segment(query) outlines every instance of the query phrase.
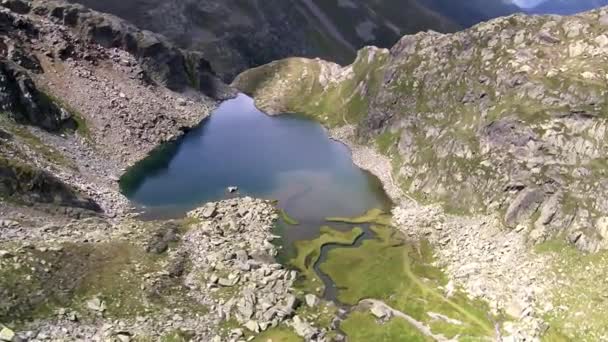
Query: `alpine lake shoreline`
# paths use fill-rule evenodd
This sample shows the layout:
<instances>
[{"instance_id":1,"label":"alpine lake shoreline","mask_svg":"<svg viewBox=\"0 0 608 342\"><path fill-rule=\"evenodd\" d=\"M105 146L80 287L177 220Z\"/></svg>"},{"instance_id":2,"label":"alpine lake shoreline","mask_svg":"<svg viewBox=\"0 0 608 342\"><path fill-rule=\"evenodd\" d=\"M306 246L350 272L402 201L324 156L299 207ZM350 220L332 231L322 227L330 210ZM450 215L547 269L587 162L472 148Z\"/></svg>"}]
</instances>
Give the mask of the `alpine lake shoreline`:
<instances>
[{"instance_id":1,"label":"alpine lake shoreline","mask_svg":"<svg viewBox=\"0 0 608 342\"><path fill-rule=\"evenodd\" d=\"M281 340L315 339L320 336L338 341L345 336L352 341L384 340L389 341L397 339L442 341L454 338L491 338L494 334L495 321L503 318L489 315L489 306L482 301L469 299L461 289L456 289L436 264L431 245L423 239L412 239L393 227L390 209L404 197L391 178L390 161L373 149L357 145L350 138L353 132L351 127L328 129L321 125L332 142L344 145L348 150L354 165L377 178L391 202L390 206L382 209L372 207L360 217L327 217L318 237L310 240L298 240L291 247L282 242L281 231L301 224L278 205L278 201L269 199L276 207L277 219L273 232L279 255L278 259L285 268L299 272L292 289L301 303L296 312L296 334L283 324L263 332L255 340L265 341L276 337ZM235 328L230 323L223 336L234 335ZM349 225L350 230L334 230L331 225ZM203 126L213 113L199 124ZM179 141L169 143L180 145Z\"/></svg>"}]
</instances>

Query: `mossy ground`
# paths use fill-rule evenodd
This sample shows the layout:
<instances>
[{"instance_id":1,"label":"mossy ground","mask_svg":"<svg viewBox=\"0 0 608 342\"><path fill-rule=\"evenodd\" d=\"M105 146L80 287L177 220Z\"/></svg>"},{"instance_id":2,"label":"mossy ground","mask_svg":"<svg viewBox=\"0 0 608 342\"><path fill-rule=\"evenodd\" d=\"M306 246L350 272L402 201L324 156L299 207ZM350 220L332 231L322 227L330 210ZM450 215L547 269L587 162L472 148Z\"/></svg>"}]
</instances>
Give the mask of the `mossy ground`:
<instances>
[{"instance_id":1,"label":"mossy ground","mask_svg":"<svg viewBox=\"0 0 608 342\"><path fill-rule=\"evenodd\" d=\"M608 324L606 320L608 316L608 264L608 251L602 251L595 254L583 254L561 239L557 239L536 246L536 252L553 256L553 260L547 272L550 278L556 277L559 285L554 287L552 294L552 304L553 308L546 313L545 318L551 327L543 340L548 341L598 341L604 339L608 336Z\"/></svg>"},{"instance_id":2,"label":"mossy ground","mask_svg":"<svg viewBox=\"0 0 608 342\"><path fill-rule=\"evenodd\" d=\"M92 135L85 118L80 112L68 104L64 101L53 95L49 91L45 91L41 93L47 100L66 110L69 113L76 124L75 132L77 133L89 142L93 141Z\"/></svg>"},{"instance_id":3,"label":"mossy ground","mask_svg":"<svg viewBox=\"0 0 608 342\"><path fill-rule=\"evenodd\" d=\"M65 308L77 311L80 321L94 319L99 314L87 308L87 301L93 298L98 298L105 303L104 317L115 319L132 318L137 316L159 312L167 308L179 308L192 314L203 314L207 312L207 307L190 300L179 276L167 276L166 269L173 260L166 254L158 255L145 252L143 247L127 241L115 240L110 242L100 243L66 243L57 248L33 249L15 253L16 258L3 260L0 265L0 293L8 300L0 304L0 321L18 327L32 320L48 318L59 308ZM9 245L1 247L12 249Z\"/></svg>"},{"instance_id":4,"label":"mossy ground","mask_svg":"<svg viewBox=\"0 0 608 342\"><path fill-rule=\"evenodd\" d=\"M321 250L323 246L329 244L352 245L361 234L363 234L363 230L357 227L347 232L343 232L332 229L331 227L326 226L320 228L320 236L313 240L298 241L295 243L296 251L296 257L291 260L290 264L300 270L301 274L296 286L303 291L310 293L314 293L318 295L322 294L323 285L313 268L321 255Z\"/></svg>"},{"instance_id":5,"label":"mossy ground","mask_svg":"<svg viewBox=\"0 0 608 342\"><path fill-rule=\"evenodd\" d=\"M277 327L263 332L254 338L252 342L304 342L304 339L294 333L291 329L284 327Z\"/></svg>"},{"instance_id":6,"label":"mossy ground","mask_svg":"<svg viewBox=\"0 0 608 342\"><path fill-rule=\"evenodd\" d=\"M415 342L421 342L432 341L412 327L408 322L401 318L393 318L383 324L379 322L369 313L354 311L349 315L347 319L342 322L340 326L351 342L367 342L371 341L378 342L408 341Z\"/></svg>"},{"instance_id":7,"label":"mossy ground","mask_svg":"<svg viewBox=\"0 0 608 342\"><path fill-rule=\"evenodd\" d=\"M364 298L372 298L382 300L392 307L405 313L417 320L430 326L433 332L450 338L458 335L463 338L472 338L492 336L495 331L487 313L488 309L483 303L470 300L463 293L457 293L448 299L441 290L447 283L442 271L432 265L433 261L431 248L427 243L415 244L406 241L390 227L376 225L372 228L376 234L376 238L364 241L360 248L352 249L333 249L328 254L327 260L320 266L322 271L333 279L339 289L338 298L342 303L354 305ZM462 322L462 325L450 324L441 320L434 320L427 314L430 312L439 313Z\"/></svg>"},{"instance_id":8,"label":"mossy ground","mask_svg":"<svg viewBox=\"0 0 608 342\"><path fill-rule=\"evenodd\" d=\"M330 217L326 218L326 221L331 222L336 222L354 224L361 224L370 223L382 225L390 225L391 221L391 216L386 214L383 210L375 208L369 210L361 216L351 218L347 217Z\"/></svg>"},{"instance_id":9,"label":"mossy ground","mask_svg":"<svg viewBox=\"0 0 608 342\"><path fill-rule=\"evenodd\" d=\"M291 225L297 225L300 223L296 219L290 216L284 209L280 209L279 212L280 217L286 224Z\"/></svg>"},{"instance_id":10,"label":"mossy ground","mask_svg":"<svg viewBox=\"0 0 608 342\"><path fill-rule=\"evenodd\" d=\"M76 168L75 164L58 151L55 149L43 143L40 138L34 134L26 127L18 124L9 119L5 114L0 113L0 128L4 129L10 133L18 139L20 143L27 145L30 148L40 157L45 158L50 162L54 164L71 168ZM20 151L13 151L16 153L20 153ZM32 156L23 156L27 158Z\"/></svg>"}]
</instances>

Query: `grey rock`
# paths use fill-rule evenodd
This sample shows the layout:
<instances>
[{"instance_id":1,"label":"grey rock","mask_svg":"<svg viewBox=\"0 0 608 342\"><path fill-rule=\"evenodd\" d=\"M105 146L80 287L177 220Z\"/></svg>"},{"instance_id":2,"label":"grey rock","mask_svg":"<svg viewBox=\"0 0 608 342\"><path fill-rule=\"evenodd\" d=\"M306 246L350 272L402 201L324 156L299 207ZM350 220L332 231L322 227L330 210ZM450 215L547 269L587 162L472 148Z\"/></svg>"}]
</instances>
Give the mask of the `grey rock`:
<instances>
[{"instance_id":1,"label":"grey rock","mask_svg":"<svg viewBox=\"0 0 608 342\"><path fill-rule=\"evenodd\" d=\"M3 7L7 8L16 13L21 14L27 14L31 10L31 6L28 2L21 0L3 0L1 4Z\"/></svg>"},{"instance_id":2,"label":"grey rock","mask_svg":"<svg viewBox=\"0 0 608 342\"><path fill-rule=\"evenodd\" d=\"M93 311L103 313L106 309L106 307L105 302L96 297L86 302L87 308Z\"/></svg>"},{"instance_id":3,"label":"grey rock","mask_svg":"<svg viewBox=\"0 0 608 342\"><path fill-rule=\"evenodd\" d=\"M374 304L370 309L371 312L376 318L381 319L389 319L391 316L391 311L386 307L382 305L378 304Z\"/></svg>"},{"instance_id":4,"label":"grey rock","mask_svg":"<svg viewBox=\"0 0 608 342\"><path fill-rule=\"evenodd\" d=\"M302 337L307 341L309 341L316 337L318 333L318 331L297 315L293 317L292 326L297 334Z\"/></svg>"},{"instance_id":5,"label":"grey rock","mask_svg":"<svg viewBox=\"0 0 608 342\"><path fill-rule=\"evenodd\" d=\"M128 332L126 332L122 331L124 332L119 332L115 334L115 338L119 341L117 342L130 342L132 339L132 335Z\"/></svg>"},{"instance_id":6,"label":"grey rock","mask_svg":"<svg viewBox=\"0 0 608 342\"><path fill-rule=\"evenodd\" d=\"M544 198L544 194L542 190L534 188L521 190L512 202L507 209L505 216L505 224L510 227L514 227L519 223L528 218L538 209Z\"/></svg>"},{"instance_id":7,"label":"grey rock","mask_svg":"<svg viewBox=\"0 0 608 342\"><path fill-rule=\"evenodd\" d=\"M12 62L8 61L0 61L0 110L7 112L12 119L19 123L34 125L50 131L56 131L67 128L74 129L78 126L76 122L67 111L60 107L44 94L38 90L34 82L23 68Z\"/></svg>"},{"instance_id":8,"label":"grey rock","mask_svg":"<svg viewBox=\"0 0 608 342\"><path fill-rule=\"evenodd\" d=\"M229 278L221 278L219 279L218 284L224 287L230 287L234 286L239 283L240 277L240 276L235 274L231 274L227 277Z\"/></svg>"},{"instance_id":9,"label":"grey rock","mask_svg":"<svg viewBox=\"0 0 608 342\"><path fill-rule=\"evenodd\" d=\"M247 261L249 257L247 251L243 250L237 250L235 253L235 259L240 262L245 262Z\"/></svg>"},{"instance_id":10,"label":"grey rock","mask_svg":"<svg viewBox=\"0 0 608 342\"><path fill-rule=\"evenodd\" d=\"M261 329L260 330L260 326L257 321L250 320L245 323L245 328L254 333L259 333Z\"/></svg>"},{"instance_id":11,"label":"grey rock","mask_svg":"<svg viewBox=\"0 0 608 342\"><path fill-rule=\"evenodd\" d=\"M312 308L316 307L319 303L320 301L318 297L313 294L306 294L305 297L305 301L308 307Z\"/></svg>"},{"instance_id":12,"label":"grey rock","mask_svg":"<svg viewBox=\"0 0 608 342\"><path fill-rule=\"evenodd\" d=\"M285 309L286 308L290 310L295 310L299 304L298 301L297 297L294 295L288 295L286 299L285 305Z\"/></svg>"},{"instance_id":13,"label":"grey rock","mask_svg":"<svg viewBox=\"0 0 608 342\"><path fill-rule=\"evenodd\" d=\"M202 216L207 219L210 218L215 217L217 209L215 204L207 204L204 208L202 212Z\"/></svg>"},{"instance_id":14,"label":"grey rock","mask_svg":"<svg viewBox=\"0 0 608 342\"><path fill-rule=\"evenodd\" d=\"M0 330L0 341L11 342L14 340L15 336L16 336L14 331L7 327L3 326L2 327Z\"/></svg>"}]
</instances>

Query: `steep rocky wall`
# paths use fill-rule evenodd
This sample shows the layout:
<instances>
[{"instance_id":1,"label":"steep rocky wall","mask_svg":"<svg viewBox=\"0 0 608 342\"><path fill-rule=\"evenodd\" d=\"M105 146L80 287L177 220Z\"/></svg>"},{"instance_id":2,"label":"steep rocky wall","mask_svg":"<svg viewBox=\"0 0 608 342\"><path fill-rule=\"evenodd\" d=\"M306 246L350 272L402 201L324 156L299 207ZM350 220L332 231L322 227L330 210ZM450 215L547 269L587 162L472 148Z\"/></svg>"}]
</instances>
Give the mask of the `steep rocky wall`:
<instances>
[{"instance_id":1,"label":"steep rocky wall","mask_svg":"<svg viewBox=\"0 0 608 342\"><path fill-rule=\"evenodd\" d=\"M74 189L47 172L14 160L8 160L4 158L0 158L0 197L4 200L21 202L27 205L49 205L55 208L60 207L71 208L65 213L79 215L81 214L97 212L101 211L100 207L92 200L81 195Z\"/></svg>"},{"instance_id":2,"label":"steep rocky wall","mask_svg":"<svg viewBox=\"0 0 608 342\"><path fill-rule=\"evenodd\" d=\"M308 113L329 125L357 124L359 139L374 143L394 160L394 171L403 189L423 202L440 201L448 210L464 214L502 211L506 227L527 227L530 240L536 243L561 234L581 249L593 251L608 247L604 214L608 208L606 169L606 87L608 36L604 33L608 23L608 8L572 17L516 15L491 21L455 34L423 33L403 37L391 50L368 48L361 51L353 65L343 68L320 61L293 59L277 62L246 72L237 78L234 85L255 96L259 107L274 113L294 111Z\"/></svg>"},{"instance_id":3,"label":"steep rocky wall","mask_svg":"<svg viewBox=\"0 0 608 342\"><path fill-rule=\"evenodd\" d=\"M24 69L12 61L0 60L0 110L6 113L16 121L23 124L29 124L53 131L57 131L63 129L75 129L77 124L68 112L64 109L58 106L36 88L35 84Z\"/></svg>"},{"instance_id":4,"label":"steep rocky wall","mask_svg":"<svg viewBox=\"0 0 608 342\"><path fill-rule=\"evenodd\" d=\"M203 58L200 53L180 50L162 36L149 31L141 30L129 23L115 16L94 11L77 4L71 4L61 1L32 1L32 12L41 16L47 16L73 29L83 41L98 44L106 48L121 48L138 58L148 78L172 90L182 91L188 88L194 88L213 98L222 99L231 95L230 90L217 78L208 61Z\"/></svg>"}]
</instances>

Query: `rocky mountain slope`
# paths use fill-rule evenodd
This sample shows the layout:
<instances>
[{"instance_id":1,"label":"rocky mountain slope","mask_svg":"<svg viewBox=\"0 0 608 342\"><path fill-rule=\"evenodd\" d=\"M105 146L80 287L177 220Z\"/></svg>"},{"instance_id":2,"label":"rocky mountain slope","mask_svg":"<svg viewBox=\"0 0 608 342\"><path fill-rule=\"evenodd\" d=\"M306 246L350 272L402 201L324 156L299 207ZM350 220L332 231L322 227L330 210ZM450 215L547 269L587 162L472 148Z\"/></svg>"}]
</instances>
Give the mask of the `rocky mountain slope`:
<instances>
[{"instance_id":1,"label":"rocky mountain slope","mask_svg":"<svg viewBox=\"0 0 608 342\"><path fill-rule=\"evenodd\" d=\"M608 8L572 17L541 17L518 15L493 20L455 34L421 33L404 37L390 50L369 47L360 51L354 64L343 68L328 62L295 58L280 61L248 71L238 77L234 84L246 92L254 95L259 106L270 113L305 112L330 125L356 124L360 142L374 143L393 159L395 177L407 193L423 202L440 202L455 214L501 212L504 226L525 231L530 242L537 243L556 237L566 239L582 250L597 251L608 247L606 162L606 61L608 57L608 36L604 33L608 23Z\"/></svg>"},{"instance_id":2,"label":"rocky mountain slope","mask_svg":"<svg viewBox=\"0 0 608 342\"><path fill-rule=\"evenodd\" d=\"M225 79L230 80L239 72L274 60L291 56L319 57L341 63L350 63L354 57L356 50L366 45L391 46L404 34L431 29L442 32L453 31L496 16L509 14L519 10L514 6L507 5L501 0L456 2L443 0L424 1L414 0L400 1L324 0L266 1L158 0L124 1L71 0L95 9L120 16L139 26L165 35L182 47L201 51L204 56Z\"/></svg>"},{"instance_id":3,"label":"rocky mountain slope","mask_svg":"<svg viewBox=\"0 0 608 342\"><path fill-rule=\"evenodd\" d=\"M346 311L292 286L301 275L275 262L272 228L278 214L272 202L245 198L209 203L178 220L143 221L133 216L116 183L123 170L164 142L174 139L206 117L218 102L235 93L216 76L206 54L181 49L159 34L141 30L120 18L58 0L4 0L0 12L0 341L45 340L95 340L226 341L282 339L322 341L345 340L338 327ZM593 340L606 338L605 267L608 254L580 254L553 240L539 246L539 250L567 251L566 258L530 255L526 243L558 237L590 252L605 248L605 160L604 68L608 39L602 31L608 20L608 11L602 10L571 18L514 16L489 22L457 34L424 33L404 37L391 50L364 48L351 66L298 58L276 62L241 75L234 84L257 96L258 105L272 113L295 110L308 113L333 128L330 133L353 148L353 161L379 176L391 196L404 199L394 211L393 223L412 239L423 237L438 247L436 263L448 272L450 282L436 294L465 290L471 297L483 299L495 317L509 317L496 323L495 337L521 341L541 336ZM375 327L390 328L387 316L404 314L379 304L354 308ZM431 323L441 326L451 318L432 312Z\"/></svg>"},{"instance_id":4,"label":"rocky mountain slope","mask_svg":"<svg viewBox=\"0 0 608 342\"><path fill-rule=\"evenodd\" d=\"M296 272L284 269L272 259L277 252L271 231L278 216L271 202L247 198L211 203L180 220L145 222L131 217L129 204L119 192L117 181L124 168L143 157L162 142L175 138L204 119L219 101L233 92L215 77L207 62L197 54L180 50L159 35L140 30L118 18L60 1L32 1L8 0L0 6L0 252L0 341L77 340L129 341L133 339L175 341L194 339L204 341L238 340L291 320L300 303L291 291ZM322 337L326 332L309 327L306 316L297 317L295 326Z\"/></svg>"}]
</instances>

